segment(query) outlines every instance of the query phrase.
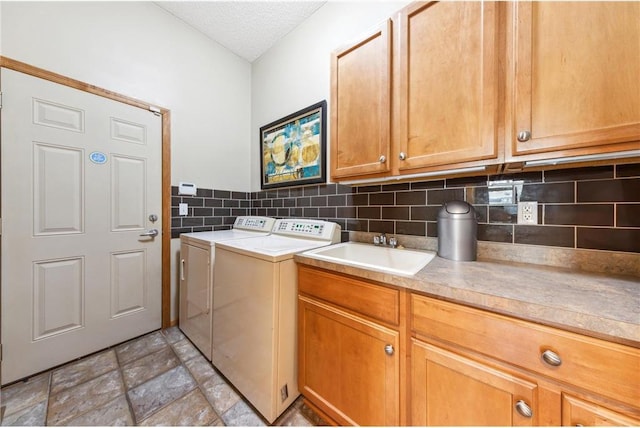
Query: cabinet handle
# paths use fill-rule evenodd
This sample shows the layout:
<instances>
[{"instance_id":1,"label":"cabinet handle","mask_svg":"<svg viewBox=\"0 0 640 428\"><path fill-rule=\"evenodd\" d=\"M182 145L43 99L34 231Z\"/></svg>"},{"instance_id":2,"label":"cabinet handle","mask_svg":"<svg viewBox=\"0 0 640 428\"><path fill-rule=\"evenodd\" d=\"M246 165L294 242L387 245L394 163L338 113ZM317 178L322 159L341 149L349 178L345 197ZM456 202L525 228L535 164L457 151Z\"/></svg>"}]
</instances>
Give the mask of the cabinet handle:
<instances>
[{"instance_id":1,"label":"cabinet handle","mask_svg":"<svg viewBox=\"0 0 640 428\"><path fill-rule=\"evenodd\" d=\"M386 354L390 356L394 354L394 348L391 344L387 344L384 349Z\"/></svg>"},{"instance_id":2,"label":"cabinet handle","mask_svg":"<svg viewBox=\"0 0 640 428\"><path fill-rule=\"evenodd\" d=\"M561 365L562 361L559 355L556 353L550 350L545 350L542 354L542 358L544 362L552 366L556 367Z\"/></svg>"},{"instance_id":3,"label":"cabinet handle","mask_svg":"<svg viewBox=\"0 0 640 428\"><path fill-rule=\"evenodd\" d=\"M379 162L382 164L386 163L386 157L387 156L381 155L379 159Z\"/></svg>"},{"instance_id":4,"label":"cabinet handle","mask_svg":"<svg viewBox=\"0 0 640 428\"><path fill-rule=\"evenodd\" d=\"M399 157L400 160L405 160L406 158L407 157L405 152L400 152Z\"/></svg>"},{"instance_id":5,"label":"cabinet handle","mask_svg":"<svg viewBox=\"0 0 640 428\"><path fill-rule=\"evenodd\" d=\"M520 131L517 136L518 141L520 142L524 142L528 141L531 137L531 135L530 131Z\"/></svg>"},{"instance_id":6,"label":"cabinet handle","mask_svg":"<svg viewBox=\"0 0 640 428\"><path fill-rule=\"evenodd\" d=\"M185 280L184 273L185 259L181 259L180 268L180 277L183 282Z\"/></svg>"},{"instance_id":7,"label":"cabinet handle","mask_svg":"<svg viewBox=\"0 0 640 428\"><path fill-rule=\"evenodd\" d=\"M531 418L533 414L531 407L523 400L518 400L515 405L515 408L518 413L522 416L527 418Z\"/></svg>"}]
</instances>

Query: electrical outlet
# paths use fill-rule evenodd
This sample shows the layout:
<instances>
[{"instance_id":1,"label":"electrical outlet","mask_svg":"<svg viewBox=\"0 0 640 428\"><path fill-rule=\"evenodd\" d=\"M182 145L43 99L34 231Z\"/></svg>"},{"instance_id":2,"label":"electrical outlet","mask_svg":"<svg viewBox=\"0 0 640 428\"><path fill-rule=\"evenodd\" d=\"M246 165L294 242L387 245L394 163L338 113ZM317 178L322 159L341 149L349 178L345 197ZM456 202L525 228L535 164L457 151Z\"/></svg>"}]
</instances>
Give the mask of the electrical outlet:
<instances>
[{"instance_id":1,"label":"electrical outlet","mask_svg":"<svg viewBox=\"0 0 640 428\"><path fill-rule=\"evenodd\" d=\"M537 201L531 202L518 202L518 207L517 220L518 224L538 224L538 210Z\"/></svg>"}]
</instances>

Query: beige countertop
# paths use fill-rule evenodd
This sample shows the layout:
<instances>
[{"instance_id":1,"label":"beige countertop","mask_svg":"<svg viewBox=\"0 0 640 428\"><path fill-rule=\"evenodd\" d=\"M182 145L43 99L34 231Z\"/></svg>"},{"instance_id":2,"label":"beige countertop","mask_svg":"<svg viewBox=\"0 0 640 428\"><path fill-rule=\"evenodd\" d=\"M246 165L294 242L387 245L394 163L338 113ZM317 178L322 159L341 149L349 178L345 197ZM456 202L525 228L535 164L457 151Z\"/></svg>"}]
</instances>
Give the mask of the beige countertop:
<instances>
[{"instance_id":1,"label":"beige countertop","mask_svg":"<svg viewBox=\"0 0 640 428\"><path fill-rule=\"evenodd\" d=\"M572 269L506 261L484 260L469 262L459 262L437 257L415 275L410 277L395 275L321 260L299 254L294 257L297 262L408 289L427 295L555 327L640 348L640 277L589 272Z\"/></svg>"}]
</instances>

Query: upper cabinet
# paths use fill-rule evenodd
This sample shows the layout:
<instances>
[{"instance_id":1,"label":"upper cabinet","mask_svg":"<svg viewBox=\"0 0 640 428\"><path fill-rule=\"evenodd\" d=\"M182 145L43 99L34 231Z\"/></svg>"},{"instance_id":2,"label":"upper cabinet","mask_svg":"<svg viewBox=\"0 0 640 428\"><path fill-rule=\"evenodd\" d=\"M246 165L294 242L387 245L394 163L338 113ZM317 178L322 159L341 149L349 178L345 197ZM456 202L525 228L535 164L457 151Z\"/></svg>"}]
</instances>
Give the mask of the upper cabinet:
<instances>
[{"instance_id":1,"label":"upper cabinet","mask_svg":"<svg viewBox=\"0 0 640 428\"><path fill-rule=\"evenodd\" d=\"M522 168L525 162L589 155L614 154L634 150L635 156L640 158L640 2L462 2L420 2L409 4L395 16L357 42L335 52L332 59L331 132L331 180L360 179L474 171L483 166L488 174L506 164L507 168Z\"/></svg>"},{"instance_id":2,"label":"upper cabinet","mask_svg":"<svg viewBox=\"0 0 640 428\"><path fill-rule=\"evenodd\" d=\"M331 77L332 81L331 98L331 179L390 172L388 159L390 151L391 109L391 20L388 20L354 44L333 53L331 61Z\"/></svg>"},{"instance_id":3,"label":"upper cabinet","mask_svg":"<svg viewBox=\"0 0 640 428\"><path fill-rule=\"evenodd\" d=\"M640 41L640 2L516 2L509 4L510 25L508 36L508 47L507 102L511 104L507 111L506 160L526 160L611 152L640 148Z\"/></svg>"},{"instance_id":4,"label":"upper cabinet","mask_svg":"<svg viewBox=\"0 0 640 428\"><path fill-rule=\"evenodd\" d=\"M493 2L430 2L412 4L400 12L398 20L399 37L397 55L399 86L397 94L398 114L394 126L399 133L394 154L400 174L444 165L457 168L474 161L491 160L494 164L498 156L497 128L499 108L498 97L499 72L498 55L498 4Z\"/></svg>"}]
</instances>

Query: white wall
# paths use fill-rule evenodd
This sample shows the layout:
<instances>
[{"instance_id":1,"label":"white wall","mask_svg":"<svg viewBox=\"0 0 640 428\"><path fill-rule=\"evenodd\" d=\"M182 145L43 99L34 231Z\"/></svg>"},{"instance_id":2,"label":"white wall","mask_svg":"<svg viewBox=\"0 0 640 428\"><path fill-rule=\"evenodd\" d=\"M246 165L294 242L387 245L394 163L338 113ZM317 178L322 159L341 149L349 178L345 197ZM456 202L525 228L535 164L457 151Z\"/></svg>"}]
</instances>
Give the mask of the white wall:
<instances>
[{"instance_id":1,"label":"white wall","mask_svg":"<svg viewBox=\"0 0 640 428\"><path fill-rule=\"evenodd\" d=\"M2 2L1 27L1 55L170 109L172 113L172 185L182 181L193 181L200 187L244 191L250 191L249 159L251 84L251 65L152 3L151 2Z\"/></svg>"},{"instance_id":2,"label":"white wall","mask_svg":"<svg viewBox=\"0 0 640 428\"><path fill-rule=\"evenodd\" d=\"M355 2L329 1L302 24L284 38L275 46L253 63L252 80L251 181L252 191L260 191L260 159L259 128L264 125L324 99L329 103L330 93L330 55L332 51L353 41L394 14L410 1L380 2ZM329 142L329 127L327 127L327 145ZM327 110L327 122L329 122L329 114ZM330 165L327 160L327 172Z\"/></svg>"}]
</instances>

